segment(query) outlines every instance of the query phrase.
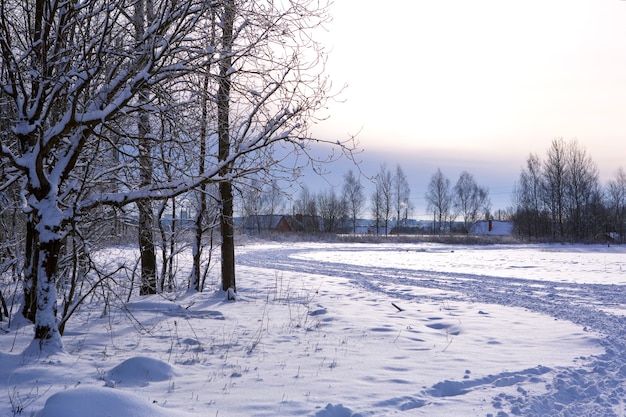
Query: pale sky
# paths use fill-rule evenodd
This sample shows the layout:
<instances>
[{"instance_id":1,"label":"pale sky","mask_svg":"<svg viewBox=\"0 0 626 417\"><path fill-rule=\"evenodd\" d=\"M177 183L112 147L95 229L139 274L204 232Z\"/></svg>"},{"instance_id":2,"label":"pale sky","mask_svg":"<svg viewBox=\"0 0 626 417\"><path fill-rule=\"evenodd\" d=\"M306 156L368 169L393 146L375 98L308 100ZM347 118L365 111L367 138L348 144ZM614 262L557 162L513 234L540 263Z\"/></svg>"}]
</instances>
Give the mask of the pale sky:
<instances>
[{"instance_id":1,"label":"pale sky","mask_svg":"<svg viewBox=\"0 0 626 417\"><path fill-rule=\"evenodd\" d=\"M603 184L621 166L626 166L626 0L537 0L523 1L495 0L413 0L361 1L337 0L332 7L333 21L322 39L331 51L327 71L336 86L346 83L349 87L340 95L346 102L329 107L330 119L313 130L318 136L343 138L358 132L366 172L373 175L383 161L393 169L398 162L408 174L417 215L425 211L424 195L430 176L439 166L454 184L463 169L473 174L478 182L491 190L494 209L505 209L509 204L510 194L529 153L536 152L541 158L554 138L577 139L586 149L598 166ZM343 172L350 168L341 166L332 169Z\"/></svg>"}]
</instances>

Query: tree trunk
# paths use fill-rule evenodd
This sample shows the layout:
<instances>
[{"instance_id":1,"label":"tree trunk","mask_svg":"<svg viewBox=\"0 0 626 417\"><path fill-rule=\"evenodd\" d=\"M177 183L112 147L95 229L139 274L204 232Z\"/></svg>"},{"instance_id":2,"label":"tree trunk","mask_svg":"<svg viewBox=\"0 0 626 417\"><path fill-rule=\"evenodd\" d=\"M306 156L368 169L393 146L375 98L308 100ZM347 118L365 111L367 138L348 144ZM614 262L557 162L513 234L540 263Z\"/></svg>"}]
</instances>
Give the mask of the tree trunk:
<instances>
[{"instance_id":1,"label":"tree trunk","mask_svg":"<svg viewBox=\"0 0 626 417\"><path fill-rule=\"evenodd\" d=\"M38 341L41 351L46 347L55 350L62 350L62 345L61 336L58 328L57 315L56 285L58 270L58 258L61 246L61 239L52 237L40 242L39 249L38 281L37 290L37 309L35 321L35 341Z\"/></svg>"},{"instance_id":2,"label":"tree trunk","mask_svg":"<svg viewBox=\"0 0 626 417\"><path fill-rule=\"evenodd\" d=\"M153 213L150 201L142 201L137 204L139 212L138 238L139 242L141 265L141 280L140 295L155 294L157 289L156 268L156 257L152 230L153 224Z\"/></svg>"},{"instance_id":3,"label":"tree trunk","mask_svg":"<svg viewBox=\"0 0 626 417\"><path fill-rule=\"evenodd\" d=\"M176 208L177 210L176 202L176 198L172 198L172 223L170 236L169 243L170 248L169 249L168 269L167 277L168 279L167 290L171 292L174 288L174 259L176 247ZM163 280L165 280L165 274L163 274Z\"/></svg>"},{"instance_id":4,"label":"tree trunk","mask_svg":"<svg viewBox=\"0 0 626 417\"><path fill-rule=\"evenodd\" d=\"M219 187L222 205L222 213L220 217L220 225L222 238L221 255L222 290L226 291L231 289L236 293L235 266L234 243L233 211L232 186L230 182L222 182Z\"/></svg>"},{"instance_id":5,"label":"tree trunk","mask_svg":"<svg viewBox=\"0 0 626 417\"><path fill-rule=\"evenodd\" d=\"M219 85L217 97L218 119L218 160L220 164L227 160L230 154L230 121L229 117L230 107L231 71L232 63L231 50L233 34L233 27L235 16L235 5L234 0L226 0L224 4L224 10L222 26L222 38L223 58L219 63L220 70ZM230 165L224 165L219 173L223 180L219 183L219 189L221 201L220 227L222 236L221 253L222 264L221 268L222 278L222 289L229 292L230 298L230 290L236 293L234 242L233 211L233 202L232 184L229 178L230 171Z\"/></svg>"},{"instance_id":6,"label":"tree trunk","mask_svg":"<svg viewBox=\"0 0 626 417\"><path fill-rule=\"evenodd\" d=\"M29 290L35 292L36 305L35 316L35 336L30 348L34 351L42 351L55 352L63 349L57 316L57 300L56 285L58 277L58 261L63 241L62 230L62 215L56 204L42 203L42 201L57 201L57 197L39 189L33 191L33 195L39 195L37 203L33 208L30 217L32 224L33 239L31 239L31 250L38 253L32 257L37 263L32 267L37 271L32 274L36 277L36 285ZM46 183L43 190L48 188Z\"/></svg>"},{"instance_id":7,"label":"tree trunk","mask_svg":"<svg viewBox=\"0 0 626 417\"><path fill-rule=\"evenodd\" d=\"M194 240L192 246L192 258L193 260L190 281L190 287L197 292L202 292L201 276L202 241L204 232L204 219L206 214L207 208L206 184L202 183L198 192L199 199L194 226ZM202 115L201 118L199 150L199 162L198 173L201 177L205 172L206 144L208 133L208 108L209 86L210 77L208 68L203 81L201 108Z\"/></svg>"},{"instance_id":8,"label":"tree trunk","mask_svg":"<svg viewBox=\"0 0 626 417\"><path fill-rule=\"evenodd\" d=\"M192 245L192 267L190 279L190 288L197 292L203 291L202 290L200 283L202 247L203 227L202 223L203 215L203 202L201 202L194 223L194 237Z\"/></svg>"},{"instance_id":9,"label":"tree trunk","mask_svg":"<svg viewBox=\"0 0 626 417\"><path fill-rule=\"evenodd\" d=\"M157 290L156 264L157 266L153 233L154 221L154 212L150 201L139 201L137 205L139 218L138 229L138 236L141 264L141 280L140 295L156 294ZM147 113L141 112L137 120L138 144L140 179L140 185L145 186L152 183L153 168L150 153L149 139L151 134L150 119ZM138 0L134 6L135 41L140 46L145 34L145 25L150 25L152 14L152 4L150 0ZM149 94L144 86L138 93L138 99L140 103L148 103Z\"/></svg>"},{"instance_id":10,"label":"tree trunk","mask_svg":"<svg viewBox=\"0 0 626 417\"><path fill-rule=\"evenodd\" d=\"M36 231L32 214L29 214L26 224L25 260L24 271L24 304L22 309L22 313L25 318L34 323L36 317L37 295L37 278L39 253L38 246L38 236Z\"/></svg>"}]
</instances>

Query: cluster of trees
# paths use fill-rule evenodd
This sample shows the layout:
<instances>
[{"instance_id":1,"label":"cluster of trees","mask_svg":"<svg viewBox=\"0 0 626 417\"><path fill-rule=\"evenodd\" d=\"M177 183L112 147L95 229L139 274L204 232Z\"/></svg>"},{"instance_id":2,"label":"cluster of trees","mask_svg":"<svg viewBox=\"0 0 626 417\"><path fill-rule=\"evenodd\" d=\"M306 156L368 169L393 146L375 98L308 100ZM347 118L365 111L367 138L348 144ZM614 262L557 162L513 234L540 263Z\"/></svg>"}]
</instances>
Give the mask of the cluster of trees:
<instances>
[{"instance_id":1,"label":"cluster of trees","mask_svg":"<svg viewBox=\"0 0 626 417\"><path fill-rule=\"evenodd\" d=\"M403 169L398 163L393 171L388 168L386 164L382 164L374 177L357 176L351 169L346 174L339 194L334 187L318 193L311 192L308 187L303 186L292 208L293 213L299 224L298 230L308 233L353 233L357 231L357 221L362 215L372 220L368 231L375 234L425 232L408 223L414 207L411 201L411 189ZM440 169L431 178L426 196L428 208L434 215L434 230L429 231L437 234L453 232L467 233L473 223L482 218L489 219L491 205L488 188L479 185L469 172L463 170L454 186ZM265 230L271 226L271 221L261 225L261 219L267 219L285 211L284 199L276 183L269 184L255 181L249 192L242 194L243 215L247 218L258 218L258 231ZM374 190L368 200L361 178L373 184Z\"/></svg>"},{"instance_id":2,"label":"cluster of trees","mask_svg":"<svg viewBox=\"0 0 626 417\"><path fill-rule=\"evenodd\" d=\"M581 144L576 140L567 141L561 138L552 141L543 160L537 154L530 154L515 189L512 218L520 235L530 239L547 239L555 241L589 241L611 239L623 241L624 237L626 217L626 175L622 169L618 170L614 179L609 181L604 188L600 184L597 166Z\"/></svg>"},{"instance_id":3,"label":"cluster of trees","mask_svg":"<svg viewBox=\"0 0 626 417\"><path fill-rule=\"evenodd\" d=\"M2 235L0 258L2 278L11 270L23 289L23 315L35 323L34 341L42 347L60 348L64 325L82 300L109 277L97 271L89 256L100 241L130 228L135 231L140 253L140 294L152 294L171 284L171 260L176 251L176 221L165 227L164 216L176 219L182 201L191 218L194 264L188 286L200 292L206 276L204 246L207 232L220 231L222 288L230 293L236 291L234 263L233 197L251 178L287 177L299 167L280 164L292 153L308 155L308 124L332 93L323 71L324 52L310 33L328 19L327 6L317 1L264 2L253 0L204 1L128 0L65 2L0 0L0 188ZM352 146L351 139L338 145L348 153ZM163 254L160 265L157 256L159 246Z\"/></svg>"},{"instance_id":4,"label":"cluster of trees","mask_svg":"<svg viewBox=\"0 0 626 417\"><path fill-rule=\"evenodd\" d=\"M374 179L375 188L371 198L371 203L372 215L375 223L374 228L379 235L381 227L385 234L388 234L390 222L395 216L397 228L406 227L406 223L413 208L410 199L410 193L411 191L406 176L399 164L397 166L394 174L383 163Z\"/></svg>"},{"instance_id":5,"label":"cluster of trees","mask_svg":"<svg viewBox=\"0 0 626 417\"><path fill-rule=\"evenodd\" d=\"M299 230L308 233L354 233L357 229L357 220L366 213L367 196L360 175L356 175L353 170L349 170L344 176L339 194L334 186L318 193L311 192L307 186L303 186L292 207L293 214L299 223ZM370 198L371 216L373 220L372 232L378 234L387 234L392 227L405 227L412 209L410 198L411 191L405 174L401 166L397 165L394 173L383 163L374 177L365 179L374 183L375 188ZM244 217L271 216L280 213L285 208L279 188L275 183L265 184L255 181L256 186L249 188L250 192L243 195L242 204Z\"/></svg>"},{"instance_id":6,"label":"cluster of trees","mask_svg":"<svg viewBox=\"0 0 626 417\"><path fill-rule=\"evenodd\" d=\"M313 193L305 184L301 189L292 207L294 221L298 222L299 230L305 233L346 233L356 230L356 221L363 212L366 200L364 192L364 187L359 176L355 174L353 170L349 170L344 176L344 180L340 194L333 186L324 191ZM280 213L284 208L284 204L275 205L281 201L282 194L267 192L256 200L266 203L261 205L260 210L251 211L246 209L247 205L245 199L243 203L245 216L271 215Z\"/></svg>"},{"instance_id":7,"label":"cluster of trees","mask_svg":"<svg viewBox=\"0 0 626 417\"><path fill-rule=\"evenodd\" d=\"M438 169L432 176L425 196L429 211L433 213L434 232L439 234L452 231L454 222L460 217L463 223L460 232L467 233L472 224L481 218L489 219L491 203L488 189L477 184L472 174L466 171L461 173L455 185L451 186L451 181Z\"/></svg>"}]
</instances>

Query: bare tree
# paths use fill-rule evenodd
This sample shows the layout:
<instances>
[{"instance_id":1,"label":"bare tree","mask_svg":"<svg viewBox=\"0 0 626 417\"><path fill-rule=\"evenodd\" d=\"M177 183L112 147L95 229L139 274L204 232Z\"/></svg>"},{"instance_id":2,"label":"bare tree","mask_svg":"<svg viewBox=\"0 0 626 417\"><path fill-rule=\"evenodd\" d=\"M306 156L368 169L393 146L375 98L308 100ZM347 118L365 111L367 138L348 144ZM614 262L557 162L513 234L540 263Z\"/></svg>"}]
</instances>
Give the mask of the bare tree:
<instances>
[{"instance_id":1,"label":"bare tree","mask_svg":"<svg viewBox=\"0 0 626 417\"><path fill-rule=\"evenodd\" d=\"M543 183L542 163L539 157L535 154L530 154L527 159L526 168L522 170L515 191L515 215L514 213L515 224L518 231L529 238L536 238L544 235L548 232L549 222L546 216L547 212L544 205L543 193L545 189Z\"/></svg>"},{"instance_id":2,"label":"bare tree","mask_svg":"<svg viewBox=\"0 0 626 417\"><path fill-rule=\"evenodd\" d=\"M307 233L316 233L320 231L319 216L319 212L315 195L305 186L303 186L297 200L294 208L296 220L300 223L303 231Z\"/></svg>"},{"instance_id":3,"label":"bare tree","mask_svg":"<svg viewBox=\"0 0 626 417\"><path fill-rule=\"evenodd\" d=\"M221 263L222 289L229 292L228 298L233 298L231 292L236 292L234 241L233 206L233 191L230 176L232 169L232 164L228 163L231 152L231 121L230 117L233 53L233 34L236 16L236 5L234 0L225 0L223 3L222 18L220 26L222 31L218 81L217 106L218 163L221 167L219 174L222 179L219 183L220 203L221 208L219 217L222 242L221 247Z\"/></svg>"},{"instance_id":4,"label":"bare tree","mask_svg":"<svg viewBox=\"0 0 626 417\"><path fill-rule=\"evenodd\" d=\"M405 174L399 163L396 167L396 171L393 177L393 191L394 205L396 212L396 224L398 228L405 226L411 209L410 196L411 191Z\"/></svg>"},{"instance_id":5,"label":"bare tree","mask_svg":"<svg viewBox=\"0 0 626 417\"><path fill-rule=\"evenodd\" d=\"M365 201L364 188L359 179L354 174L352 170L349 170L344 177L344 183L343 190L347 203L347 209L352 225L352 232L356 234L356 226L357 220L363 208Z\"/></svg>"},{"instance_id":6,"label":"bare tree","mask_svg":"<svg viewBox=\"0 0 626 417\"><path fill-rule=\"evenodd\" d=\"M376 222L377 233L379 233L379 226L384 228L385 235L387 235L389 231L389 225L393 208L393 178L391 173L385 163L380 166L378 174L374 177L375 191L372 197L372 205Z\"/></svg>"},{"instance_id":7,"label":"bare tree","mask_svg":"<svg viewBox=\"0 0 626 417\"><path fill-rule=\"evenodd\" d=\"M348 212L346 199L340 197L335 193L334 188L331 188L325 192L321 192L317 197L319 213L322 221L322 230L326 233L337 233L341 231L345 223Z\"/></svg>"},{"instance_id":8,"label":"bare tree","mask_svg":"<svg viewBox=\"0 0 626 417\"><path fill-rule=\"evenodd\" d=\"M256 232L260 234L261 232L270 228L272 219L274 215L278 214L281 209L283 196L280 187L275 179L262 180L264 179L254 177L244 185L240 185L243 211L247 227L255 225Z\"/></svg>"},{"instance_id":9,"label":"bare tree","mask_svg":"<svg viewBox=\"0 0 626 417\"><path fill-rule=\"evenodd\" d=\"M446 178L439 168L432 176L428 186L428 190L425 195L428 205L428 210L433 212L435 222L434 226L437 233L441 234L444 230L443 228L446 221L452 221L451 210L452 208L453 196L451 188L450 179Z\"/></svg>"},{"instance_id":10,"label":"bare tree","mask_svg":"<svg viewBox=\"0 0 626 417\"><path fill-rule=\"evenodd\" d=\"M382 194L381 190L377 187L375 187L373 192L371 196L371 212L374 222L375 233L380 235L380 229L383 222L382 217L383 219L383 211Z\"/></svg>"},{"instance_id":11,"label":"bare tree","mask_svg":"<svg viewBox=\"0 0 626 417\"><path fill-rule=\"evenodd\" d=\"M490 202L487 189L478 185L472 175L468 171L463 171L460 175L458 180L454 187L454 201L453 205L457 213L462 216L464 225L464 232L469 231L471 225L479 219L480 215L489 211Z\"/></svg>"},{"instance_id":12,"label":"bare tree","mask_svg":"<svg viewBox=\"0 0 626 417\"><path fill-rule=\"evenodd\" d=\"M328 20L328 4L306 0L265 3L261 6L258 1L240 2L230 0L217 4L219 21L218 28L220 43L218 47L219 63L218 67L217 111L219 148L218 161L222 166L220 183L222 246L222 289L236 291L234 249L232 233L232 190L238 178L262 170L271 175L283 175L294 171L294 166L287 167L289 153L308 154L306 146L310 139L308 127L310 121L328 98L330 85L323 73L324 52L312 35L313 31ZM234 153L244 153L235 164L230 156ZM274 152L277 141L283 146L280 152Z\"/></svg>"},{"instance_id":13,"label":"bare tree","mask_svg":"<svg viewBox=\"0 0 626 417\"><path fill-rule=\"evenodd\" d=\"M566 208L568 231L568 235L577 240L592 237L597 233L598 229L597 219L601 213L597 213L600 191L597 167L586 151L575 139L568 143L567 149L566 180Z\"/></svg>"},{"instance_id":14,"label":"bare tree","mask_svg":"<svg viewBox=\"0 0 626 417\"><path fill-rule=\"evenodd\" d=\"M567 144L563 138L553 140L548 150L543 170L544 180L544 201L550 213L552 225L552 239L563 239L565 232L566 186Z\"/></svg>"},{"instance_id":15,"label":"bare tree","mask_svg":"<svg viewBox=\"0 0 626 417\"><path fill-rule=\"evenodd\" d=\"M607 185L605 194L609 211L609 224L607 232L616 231L619 237L619 243L623 243L626 232L626 173L623 168L619 168L616 173L614 179L610 180Z\"/></svg>"},{"instance_id":16,"label":"bare tree","mask_svg":"<svg viewBox=\"0 0 626 417\"><path fill-rule=\"evenodd\" d=\"M190 288L198 292L203 290L202 266L203 244L203 239L208 228L212 231L212 227L207 228L209 221L208 212L209 208L207 183L201 183L196 191L195 217L193 222L192 265L189 281ZM207 68L201 78L201 88L199 96L200 123L199 127L198 146L198 154L199 154L197 171L199 176L203 176L206 171L208 149L208 142L210 134L210 111L209 107L210 103L210 87L211 81L210 68ZM210 45L215 45L216 29L216 21L215 14L209 9L209 33L208 37ZM209 268L205 268L205 276ZM210 62L204 65L210 65ZM213 222L210 222L211 227Z\"/></svg>"},{"instance_id":17,"label":"bare tree","mask_svg":"<svg viewBox=\"0 0 626 417\"><path fill-rule=\"evenodd\" d=\"M21 210L19 203L19 188L18 184L7 184L3 181L4 177L0 171L0 183L4 184L0 189L0 321L10 317L5 297L3 296L4 290L9 288L17 283L19 278L21 257L19 255L19 249L24 238L24 223L26 218Z\"/></svg>"}]
</instances>

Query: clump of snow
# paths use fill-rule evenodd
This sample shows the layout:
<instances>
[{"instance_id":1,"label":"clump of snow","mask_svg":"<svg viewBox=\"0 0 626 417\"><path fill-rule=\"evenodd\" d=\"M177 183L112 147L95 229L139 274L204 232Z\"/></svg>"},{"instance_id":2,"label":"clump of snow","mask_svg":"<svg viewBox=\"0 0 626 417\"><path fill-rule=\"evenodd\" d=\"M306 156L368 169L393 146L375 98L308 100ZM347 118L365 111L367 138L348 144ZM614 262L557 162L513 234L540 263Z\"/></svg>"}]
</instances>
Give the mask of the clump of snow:
<instances>
[{"instance_id":1,"label":"clump of snow","mask_svg":"<svg viewBox=\"0 0 626 417\"><path fill-rule=\"evenodd\" d=\"M185 417L190 415L178 411L157 406L130 392L110 388L92 387L80 387L59 392L50 396L46 401L42 410L37 413L34 417L143 417Z\"/></svg>"},{"instance_id":2,"label":"clump of snow","mask_svg":"<svg viewBox=\"0 0 626 417\"><path fill-rule=\"evenodd\" d=\"M160 360L148 357L131 357L109 371L107 375L107 384L114 386L118 385L127 386L146 386L149 382L167 381L174 377L176 373L171 365Z\"/></svg>"},{"instance_id":3,"label":"clump of snow","mask_svg":"<svg viewBox=\"0 0 626 417\"><path fill-rule=\"evenodd\" d=\"M353 413L349 408L347 408L340 404L336 405L330 403L323 409L314 414L314 417L361 417L361 415Z\"/></svg>"}]
</instances>

